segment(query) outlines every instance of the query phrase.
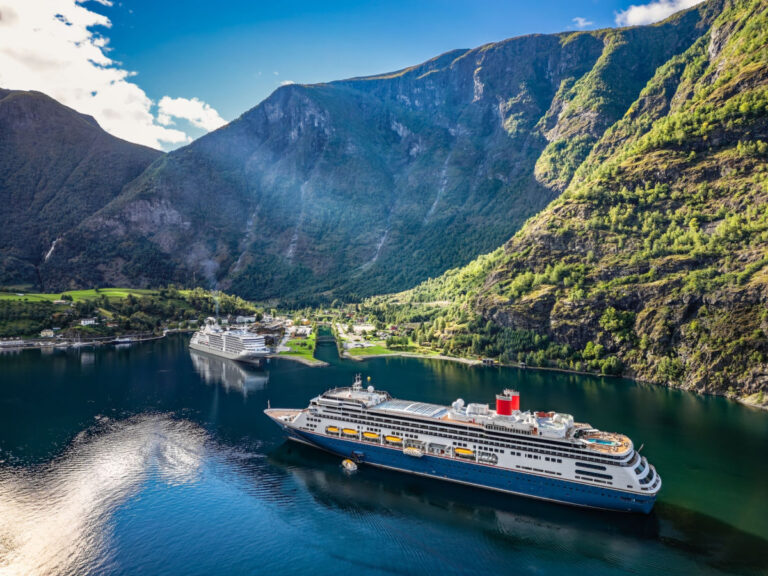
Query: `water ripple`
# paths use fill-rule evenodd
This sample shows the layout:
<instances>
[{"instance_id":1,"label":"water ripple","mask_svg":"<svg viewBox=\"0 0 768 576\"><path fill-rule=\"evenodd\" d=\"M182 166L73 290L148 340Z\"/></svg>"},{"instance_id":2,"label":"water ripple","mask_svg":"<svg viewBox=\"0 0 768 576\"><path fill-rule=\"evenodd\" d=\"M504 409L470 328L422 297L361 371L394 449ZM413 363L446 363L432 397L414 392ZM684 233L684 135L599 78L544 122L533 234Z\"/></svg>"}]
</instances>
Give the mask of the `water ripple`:
<instances>
[{"instance_id":1,"label":"water ripple","mask_svg":"<svg viewBox=\"0 0 768 576\"><path fill-rule=\"evenodd\" d=\"M0 572L3 576L78 575L103 569L109 561L110 518L113 511L134 494L151 473L169 485L192 482L198 474L207 436L198 426L162 415L147 415L116 423L102 419L97 426L79 435L63 455L47 464L32 468L0 468Z\"/></svg>"}]
</instances>

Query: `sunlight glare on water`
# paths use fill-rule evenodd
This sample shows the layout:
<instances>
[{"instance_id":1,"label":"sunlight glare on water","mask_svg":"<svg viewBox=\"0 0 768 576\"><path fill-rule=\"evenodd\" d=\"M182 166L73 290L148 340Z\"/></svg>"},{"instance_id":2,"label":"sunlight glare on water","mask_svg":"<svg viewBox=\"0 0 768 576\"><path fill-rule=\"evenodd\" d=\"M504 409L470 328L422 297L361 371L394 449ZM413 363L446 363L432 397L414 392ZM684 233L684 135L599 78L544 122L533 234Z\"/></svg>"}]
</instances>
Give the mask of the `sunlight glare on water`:
<instances>
[{"instance_id":1,"label":"sunlight glare on water","mask_svg":"<svg viewBox=\"0 0 768 576\"><path fill-rule=\"evenodd\" d=\"M49 463L29 468L0 468L0 555L3 574L23 576L54 574L76 575L103 567L109 561L110 517L114 510L137 492L148 476L156 475L167 483L193 482L199 469L206 436L199 427L188 422L176 422L166 416L150 415L132 418L121 422L104 422L93 431L79 434L69 450Z\"/></svg>"}]
</instances>

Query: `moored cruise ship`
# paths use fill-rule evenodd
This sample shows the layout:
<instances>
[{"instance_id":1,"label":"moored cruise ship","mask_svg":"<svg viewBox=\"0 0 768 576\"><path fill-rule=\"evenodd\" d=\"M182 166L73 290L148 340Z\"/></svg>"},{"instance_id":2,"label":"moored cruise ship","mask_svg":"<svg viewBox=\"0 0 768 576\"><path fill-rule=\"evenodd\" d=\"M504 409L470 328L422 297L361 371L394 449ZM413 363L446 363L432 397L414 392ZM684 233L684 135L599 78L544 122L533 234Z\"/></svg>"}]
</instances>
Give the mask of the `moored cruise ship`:
<instances>
[{"instance_id":1,"label":"moored cruise ship","mask_svg":"<svg viewBox=\"0 0 768 576\"><path fill-rule=\"evenodd\" d=\"M654 467L634 449L632 441L624 435L599 431L587 424L575 423L572 416L558 413L521 411L518 392L507 390L496 398L496 409L492 411L487 404L465 403L460 399L448 406L394 399L388 393L363 386L359 375L352 387L333 389L313 398L306 409L266 409L266 414L283 428L290 439L323 449L357 462L509 493L574 505L609 510L649 513L661 488L661 480Z\"/></svg>"},{"instance_id":2,"label":"moored cruise ship","mask_svg":"<svg viewBox=\"0 0 768 576\"><path fill-rule=\"evenodd\" d=\"M237 329L223 329L216 323L207 323L203 328L195 332L190 341L189 348L233 360L249 362L255 362L269 355L273 351L265 344L265 337L245 330Z\"/></svg>"}]
</instances>

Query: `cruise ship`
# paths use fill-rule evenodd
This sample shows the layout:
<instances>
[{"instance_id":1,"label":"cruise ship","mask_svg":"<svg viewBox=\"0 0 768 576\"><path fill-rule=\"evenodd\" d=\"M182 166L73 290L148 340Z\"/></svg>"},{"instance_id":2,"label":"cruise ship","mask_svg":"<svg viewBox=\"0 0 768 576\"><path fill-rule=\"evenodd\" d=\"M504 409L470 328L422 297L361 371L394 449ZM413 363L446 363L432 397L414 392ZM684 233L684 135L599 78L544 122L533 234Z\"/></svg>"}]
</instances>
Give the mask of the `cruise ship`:
<instances>
[{"instance_id":1,"label":"cruise ship","mask_svg":"<svg viewBox=\"0 0 768 576\"><path fill-rule=\"evenodd\" d=\"M204 352L232 360L248 362L257 362L273 352L265 343L265 337L242 329L222 329L217 323L207 323L203 328L195 332L191 339L189 346L191 349Z\"/></svg>"},{"instance_id":2,"label":"cruise ship","mask_svg":"<svg viewBox=\"0 0 768 576\"><path fill-rule=\"evenodd\" d=\"M625 435L599 431L588 424L576 423L571 415L552 412L521 411L519 393L509 389L496 397L495 411L488 404L466 403L460 399L447 406L396 399L370 385L364 388L359 374L351 387L332 389L312 399L305 409L268 409L264 412L283 429L289 439L319 448L356 462L508 493L583 507L629 512L650 513L663 483L655 469Z\"/></svg>"}]
</instances>

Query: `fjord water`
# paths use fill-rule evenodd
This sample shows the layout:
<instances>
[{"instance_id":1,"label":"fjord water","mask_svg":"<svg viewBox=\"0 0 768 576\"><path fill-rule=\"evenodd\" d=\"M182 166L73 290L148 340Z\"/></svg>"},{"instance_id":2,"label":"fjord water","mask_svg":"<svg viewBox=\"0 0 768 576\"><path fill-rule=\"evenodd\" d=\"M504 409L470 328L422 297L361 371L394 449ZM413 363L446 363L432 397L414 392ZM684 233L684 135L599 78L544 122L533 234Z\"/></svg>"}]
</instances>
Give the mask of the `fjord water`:
<instances>
[{"instance_id":1,"label":"fjord water","mask_svg":"<svg viewBox=\"0 0 768 576\"><path fill-rule=\"evenodd\" d=\"M354 574L653 573L678 574L765 573L768 568L768 415L728 401L617 380L541 371L473 367L433 360L382 358L360 363L339 360L334 344L319 344L317 355L332 365L313 369L285 360L274 361L260 371L187 350L187 338L179 336L128 348L42 353L36 350L0 356L0 575L15 574ZM468 401L492 401L496 392L510 385L520 390L523 408L557 409L601 428L628 433L658 469L665 483L654 513L646 517L574 509L365 467L348 476L336 457L284 441L277 427L262 414L268 400L273 407L304 407L312 396L330 387L349 385L358 371L397 397L444 403L461 397Z\"/></svg>"}]
</instances>

